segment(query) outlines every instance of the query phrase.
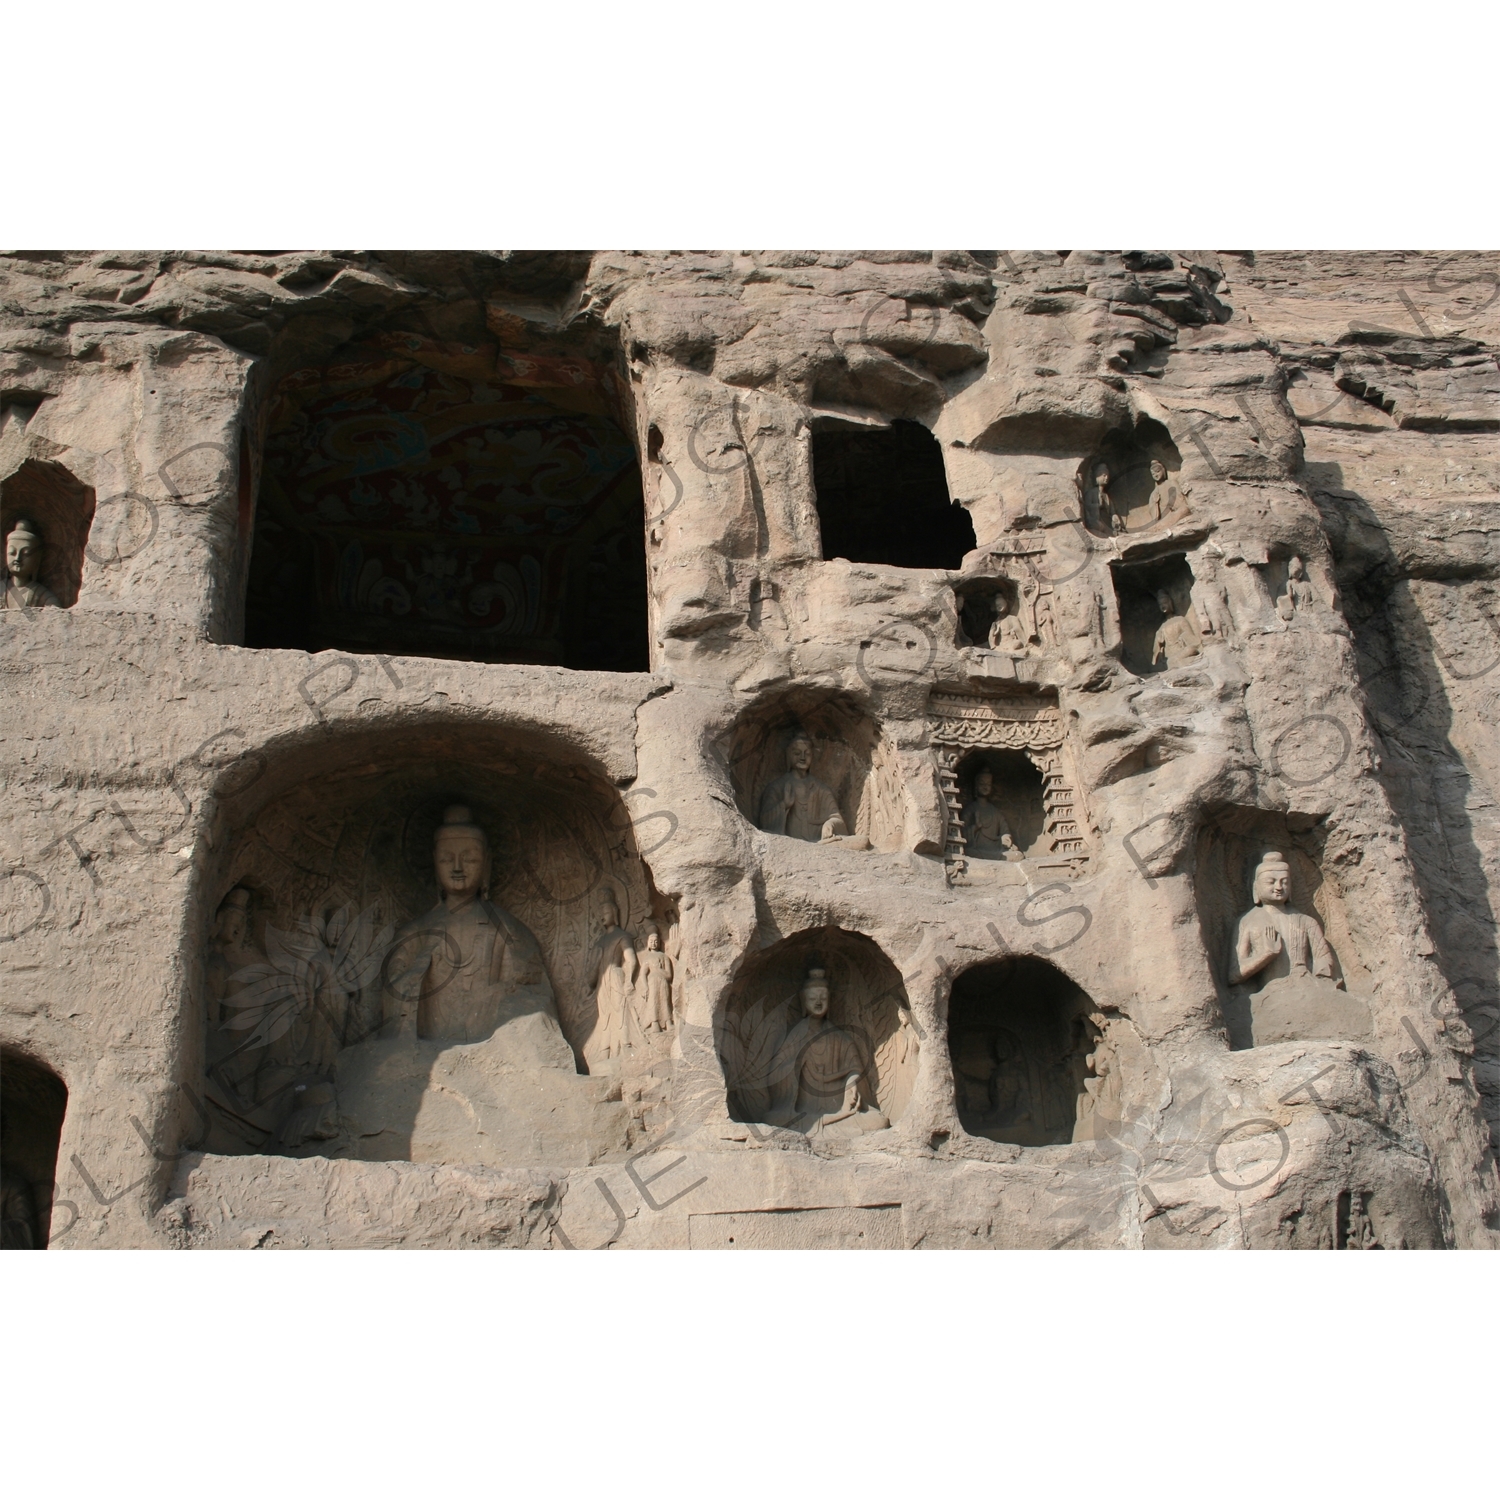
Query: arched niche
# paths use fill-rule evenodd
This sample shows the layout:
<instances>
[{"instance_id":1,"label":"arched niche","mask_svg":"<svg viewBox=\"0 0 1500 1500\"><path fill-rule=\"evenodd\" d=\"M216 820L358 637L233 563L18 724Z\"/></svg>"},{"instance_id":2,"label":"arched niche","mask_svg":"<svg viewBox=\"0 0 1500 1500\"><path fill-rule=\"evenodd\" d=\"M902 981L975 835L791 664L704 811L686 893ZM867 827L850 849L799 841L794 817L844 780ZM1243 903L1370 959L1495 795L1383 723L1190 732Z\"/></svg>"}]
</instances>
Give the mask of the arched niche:
<instances>
[{"instance_id":1,"label":"arched niche","mask_svg":"<svg viewBox=\"0 0 1500 1500\"><path fill-rule=\"evenodd\" d=\"M916 1081L920 1047L900 973L876 943L862 934L828 926L798 932L747 958L725 997L715 1031L732 1117L745 1122L782 1125L813 1137L872 1139L903 1116ZM847 1069L857 1066L862 1073L859 1119L852 1115L820 1129L817 1108L796 1108L843 1093ZM827 1028L804 1025L803 989L814 970L824 974L828 995Z\"/></svg>"},{"instance_id":2,"label":"arched niche","mask_svg":"<svg viewBox=\"0 0 1500 1500\"><path fill-rule=\"evenodd\" d=\"M1192 879L1202 936L1221 1001L1231 1049L1240 1050L1257 1045L1252 1018L1254 997L1263 981L1235 984L1229 976L1239 919L1254 907L1254 871L1268 850L1281 853L1290 871L1288 907L1318 920L1332 954L1332 976L1353 996L1370 992L1374 978L1355 945L1344 898L1335 878L1323 872L1324 830L1315 819L1232 805L1213 812L1200 828L1195 843Z\"/></svg>"},{"instance_id":3,"label":"arched niche","mask_svg":"<svg viewBox=\"0 0 1500 1500\"><path fill-rule=\"evenodd\" d=\"M336 361L294 371L280 380L269 401L246 603L245 642L249 646L396 654L619 671L649 671L642 480L612 345L599 335L539 335L520 319L473 311L456 339L403 328L373 333L339 351Z\"/></svg>"},{"instance_id":4,"label":"arched niche","mask_svg":"<svg viewBox=\"0 0 1500 1500\"><path fill-rule=\"evenodd\" d=\"M1063 972L1041 958L1015 955L969 967L954 982L949 1003L948 1036L959 1122L968 1135L1027 1147L1060 1144L1091 1137L1094 1114L1118 1120L1119 1080L1116 1049L1107 1042L1110 1024L1085 992Z\"/></svg>"},{"instance_id":5,"label":"arched niche","mask_svg":"<svg viewBox=\"0 0 1500 1500\"><path fill-rule=\"evenodd\" d=\"M836 426L813 430L812 460L823 557L912 568L957 569L976 544L973 523L967 511L950 497L941 447L934 435L921 423L898 419L885 428Z\"/></svg>"},{"instance_id":6,"label":"arched niche","mask_svg":"<svg viewBox=\"0 0 1500 1500\"><path fill-rule=\"evenodd\" d=\"M1122 663L1138 677L1175 669L1200 655L1205 638L1193 600L1194 576L1183 552L1139 562L1112 562L1110 566L1119 615ZM1170 604L1170 613L1164 606L1164 597Z\"/></svg>"},{"instance_id":7,"label":"arched niche","mask_svg":"<svg viewBox=\"0 0 1500 1500\"><path fill-rule=\"evenodd\" d=\"M550 734L489 731L439 724L381 734L364 734L231 768L212 845L220 854L203 882L197 951L206 1092L215 1118L208 1150L359 1156L360 1144L339 1131L346 1104L339 1075L351 1049L400 1036L403 976L414 959L402 926L427 934L441 895L434 867L435 836L449 809L461 806L486 837L491 864L487 900L534 936L565 1044L566 1071L658 1076L669 1068L671 1030L631 1034L630 1067L601 1068L597 942L607 927L621 931L638 954L655 945L676 960L676 908L655 891L618 792L596 769ZM426 1030L427 989L415 1011L418 1042L439 1035ZM449 957L440 931L431 951Z\"/></svg>"},{"instance_id":8,"label":"arched niche","mask_svg":"<svg viewBox=\"0 0 1500 1500\"><path fill-rule=\"evenodd\" d=\"M1187 516L1187 501L1177 481L1182 459L1166 428L1152 418L1141 418L1132 429L1112 429L1103 436L1078 471L1077 481L1083 500L1082 510L1087 529L1102 536L1140 532ZM1154 461L1166 470L1162 495L1153 503L1158 481L1151 469ZM1104 505L1099 498L1098 470L1102 466L1108 469ZM1175 511L1168 505L1175 490Z\"/></svg>"},{"instance_id":9,"label":"arched niche","mask_svg":"<svg viewBox=\"0 0 1500 1500\"><path fill-rule=\"evenodd\" d=\"M28 460L0 484L0 536L8 537L18 519L32 521L44 541L39 581L53 592L62 608L75 605L82 583L86 551L95 512L95 492L58 463Z\"/></svg>"},{"instance_id":10,"label":"arched niche","mask_svg":"<svg viewBox=\"0 0 1500 1500\"><path fill-rule=\"evenodd\" d=\"M889 851L901 848L905 827L905 803L899 766L875 719L847 694L825 690L797 688L778 694L742 712L729 729L715 740L715 750L729 777L738 809L755 827L763 827L767 790L788 771L792 742L800 733L810 741L812 752L810 774L829 789L852 839L867 839L873 848Z\"/></svg>"},{"instance_id":11,"label":"arched niche","mask_svg":"<svg viewBox=\"0 0 1500 1500\"><path fill-rule=\"evenodd\" d=\"M68 1095L67 1087L48 1067L12 1047L0 1047L0 1195L3 1199L3 1226L0 1230L0 1249L46 1249L54 1191L56 1160Z\"/></svg>"}]
</instances>

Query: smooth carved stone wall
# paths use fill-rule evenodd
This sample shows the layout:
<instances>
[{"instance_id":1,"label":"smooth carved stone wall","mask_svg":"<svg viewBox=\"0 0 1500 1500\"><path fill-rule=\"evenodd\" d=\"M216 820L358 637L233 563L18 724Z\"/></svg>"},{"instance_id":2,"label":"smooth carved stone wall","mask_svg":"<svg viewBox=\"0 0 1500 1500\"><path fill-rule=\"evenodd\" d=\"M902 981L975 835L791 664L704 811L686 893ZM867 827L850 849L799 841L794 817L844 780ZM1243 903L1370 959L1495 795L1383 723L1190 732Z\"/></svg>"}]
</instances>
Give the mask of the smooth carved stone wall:
<instances>
[{"instance_id":1,"label":"smooth carved stone wall","mask_svg":"<svg viewBox=\"0 0 1500 1500\"><path fill-rule=\"evenodd\" d=\"M22 253L0 257L0 478L5 524L34 523L59 605L0 610L6 713L0 935L7 1236L68 1246L175 1245L1480 1247L1500 1239L1492 1132L1500 1118L1497 532L1500 316L1494 255L1147 252Z\"/></svg>"}]
</instances>

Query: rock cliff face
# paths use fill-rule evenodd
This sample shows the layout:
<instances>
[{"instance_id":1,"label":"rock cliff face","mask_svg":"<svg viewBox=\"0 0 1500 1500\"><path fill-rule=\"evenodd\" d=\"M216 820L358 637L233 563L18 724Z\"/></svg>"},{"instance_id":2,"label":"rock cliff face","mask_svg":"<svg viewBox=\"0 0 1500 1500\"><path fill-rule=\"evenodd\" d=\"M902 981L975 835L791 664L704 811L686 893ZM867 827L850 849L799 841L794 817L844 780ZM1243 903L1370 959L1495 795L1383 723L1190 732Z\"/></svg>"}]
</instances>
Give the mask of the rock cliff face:
<instances>
[{"instance_id":1,"label":"rock cliff face","mask_svg":"<svg viewBox=\"0 0 1500 1500\"><path fill-rule=\"evenodd\" d=\"M1500 256L1485 253L917 252L12 253L0 258L0 496L10 551L3 634L3 1140L7 1245L1482 1247L1500 1238L1492 1133L1500 1113L1500 734Z\"/></svg>"}]
</instances>

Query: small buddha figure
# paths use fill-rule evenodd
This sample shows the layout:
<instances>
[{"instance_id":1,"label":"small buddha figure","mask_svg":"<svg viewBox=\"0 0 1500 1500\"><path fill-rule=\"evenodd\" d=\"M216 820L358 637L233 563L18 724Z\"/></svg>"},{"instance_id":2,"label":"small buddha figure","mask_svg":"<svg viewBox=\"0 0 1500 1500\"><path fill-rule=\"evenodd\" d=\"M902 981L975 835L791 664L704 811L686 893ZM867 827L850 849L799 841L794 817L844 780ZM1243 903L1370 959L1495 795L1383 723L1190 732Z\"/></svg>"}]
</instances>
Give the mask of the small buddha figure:
<instances>
[{"instance_id":1,"label":"small buddha figure","mask_svg":"<svg viewBox=\"0 0 1500 1500\"><path fill-rule=\"evenodd\" d=\"M672 1023L672 989L674 966L671 959L663 950L660 931L653 925L647 932L645 952L640 953L640 1023L643 1031L668 1032Z\"/></svg>"},{"instance_id":2,"label":"small buddha figure","mask_svg":"<svg viewBox=\"0 0 1500 1500\"><path fill-rule=\"evenodd\" d=\"M590 947L587 982L595 997L597 1017L589 1042L584 1045L592 1073L616 1072L632 1041L632 999L640 972L640 964L632 935L621 926L617 901L608 891L599 905L599 930Z\"/></svg>"},{"instance_id":3,"label":"small buddha figure","mask_svg":"<svg viewBox=\"0 0 1500 1500\"><path fill-rule=\"evenodd\" d=\"M1255 906L1239 920L1230 965L1230 982L1242 983L1261 973L1265 976L1261 989L1313 977L1326 980L1331 986L1342 989L1342 983L1333 980L1333 955L1318 921L1293 910L1288 904L1291 869L1284 856L1274 850L1266 852L1255 870L1252 893Z\"/></svg>"},{"instance_id":4,"label":"small buddha figure","mask_svg":"<svg viewBox=\"0 0 1500 1500\"><path fill-rule=\"evenodd\" d=\"M889 1127L889 1119L869 1102L868 1061L854 1034L829 1019L831 992L824 968L810 968L799 993L801 1016L786 1032L775 1051L769 1071L770 1106L765 1122L810 1134L847 1138Z\"/></svg>"},{"instance_id":5,"label":"small buddha figure","mask_svg":"<svg viewBox=\"0 0 1500 1500\"><path fill-rule=\"evenodd\" d=\"M415 945L415 960L405 977L422 974L418 994L403 993L398 1023L399 1035L459 1043L481 1043L514 1017L540 1013L559 1031L556 1003L537 939L522 922L487 899L492 862L487 837L465 806L449 806L434 836L434 866L442 897L431 910L402 927L395 943L404 953Z\"/></svg>"},{"instance_id":6,"label":"small buddha figure","mask_svg":"<svg viewBox=\"0 0 1500 1500\"><path fill-rule=\"evenodd\" d=\"M1158 605L1164 618L1154 638L1152 660L1153 668L1163 664L1170 669L1200 655L1200 645L1190 622L1177 614L1175 602L1168 590L1160 590L1157 594Z\"/></svg>"},{"instance_id":7,"label":"small buddha figure","mask_svg":"<svg viewBox=\"0 0 1500 1500\"><path fill-rule=\"evenodd\" d=\"M44 545L41 535L34 523L26 519L18 519L6 539L4 589L0 607L11 608L61 607L60 601L52 591L39 581Z\"/></svg>"},{"instance_id":8,"label":"small buddha figure","mask_svg":"<svg viewBox=\"0 0 1500 1500\"><path fill-rule=\"evenodd\" d=\"M1277 601L1277 614L1283 621L1291 622L1297 614L1309 613L1316 607L1317 598L1312 585L1307 577L1303 560L1298 556L1293 556L1289 561L1286 591Z\"/></svg>"},{"instance_id":9,"label":"small buddha figure","mask_svg":"<svg viewBox=\"0 0 1500 1500\"><path fill-rule=\"evenodd\" d=\"M810 736L799 730L788 745L788 770L769 784L761 796L759 826L764 831L815 842L847 837L849 832L832 791L822 782L811 775L813 748Z\"/></svg>"},{"instance_id":10,"label":"small buddha figure","mask_svg":"<svg viewBox=\"0 0 1500 1500\"><path fill-rule=\"evenodd\" d=\"M1021 622L1011 610L1003 595L997 594L994 598L994 619L988 634L988 644L990 648L1024 655L1028 645L1024 628Z\"/></svg>"},{"instance_id":11,"label":"small buddha figure","mask_svg":"<svg viewBox=\"0 0 1500 1500\"><path fill-rule=\"evenodd\" d=\"M1154 486L1148 501L1149 524L1180 519L1188 515L1188 508L1185 498L1176 483L1170 480L1165 466L1160 460L1151 460L1150 471Z\"/></svg>"},{"instance_id":12,"label":"small buddha figure","mask_svg":"<svg viewBox=\"0 0 1500 1500\"><path fill-rule=\"evenodd\" d=\"M963 814L963 826L966 842L966 852L972 857L981 859L1019 861L1024 857L1016 846L1003 813L993 798L993 773L987 768L981 768L975 776L973 787L974 794Z\"/></svg>"}]
</instances>

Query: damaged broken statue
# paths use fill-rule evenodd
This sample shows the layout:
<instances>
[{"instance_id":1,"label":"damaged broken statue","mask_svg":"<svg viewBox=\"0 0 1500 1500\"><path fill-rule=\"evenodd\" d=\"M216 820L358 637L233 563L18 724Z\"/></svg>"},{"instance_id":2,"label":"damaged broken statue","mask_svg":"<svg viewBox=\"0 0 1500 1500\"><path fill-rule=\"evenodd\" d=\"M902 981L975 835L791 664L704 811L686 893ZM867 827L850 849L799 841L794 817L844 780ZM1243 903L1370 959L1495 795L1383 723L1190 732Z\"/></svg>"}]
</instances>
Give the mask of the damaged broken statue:
<instances>
[{"instance_id":1,"label":"damaged broken statue","mask_svg":"<svg viewBox=\"0 0 1500 1500\"><path fill-rule=\"evenodd\" d=\"M387 966L387 1027L395 1036L365 1041L340 1052L334 1069L345 1148L335 1153L365 1159L497 1166L561 1162L582 1166L624 1143L625 1110L607 1099L607 1082L578 1075L572 1049L563 1035L546 963L536 938L523 923L488 899L491 857L487 836L465 806L450 806L434 835L434 869L442 897L432 909L401 928Z\"/></svg>"},{"instance_id":2,"label":"damaged broken statue","mask_svg":"<svg viewBox=\"0 0 1500 1500\"><path fill-rule=\"evenodd\" d=\"M1334 955L1317 920L1289 906L1290 868L1284 856L1275 850L1265 852L1256 869L1253 882L1254 907L1240 919L1229 964L1229 979L1237 985L1260 981L1250 998L1253 1045L1308 1039L1361 1039L1370 1033L1370 1016L1364 1002L1346 992L1341 981L1334 978Z\"/></svg>"}]
</instances>

